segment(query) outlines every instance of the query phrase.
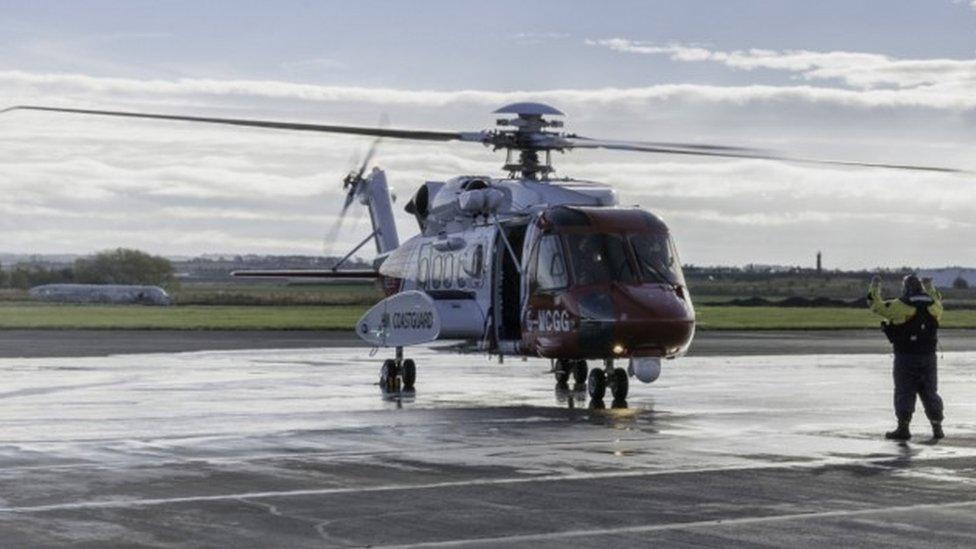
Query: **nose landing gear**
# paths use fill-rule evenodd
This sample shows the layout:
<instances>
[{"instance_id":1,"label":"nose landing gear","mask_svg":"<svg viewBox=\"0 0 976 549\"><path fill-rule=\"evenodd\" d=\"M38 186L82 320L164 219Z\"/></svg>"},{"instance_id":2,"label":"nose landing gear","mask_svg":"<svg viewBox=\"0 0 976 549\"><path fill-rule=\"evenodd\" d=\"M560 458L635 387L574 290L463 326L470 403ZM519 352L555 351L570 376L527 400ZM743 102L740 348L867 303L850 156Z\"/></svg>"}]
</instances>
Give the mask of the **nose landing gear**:
<instances>
[{"instance_id":1,"label":"nose landing gear","mask_svg":"<svg viewBox=\"0 0 976 549\"><path fill-rule=\"evenodd\" d=\"M629 381L627 372L621 368L614 368L608 377L608 381L613 397L613 407L618 408L624 408L627 406L626 401L629 389Z\"/></svg>"},{"instance_id":2,"label":"nose landing gear","mask_svg":"<svg viewBox=\"0 0 976 549\"><path fill-rule=\"evenodd\" d=\"M613 367L613 359L606 359L604 370L594 369L589 372L587 387L590 396L593 401L602 401L608 388L610 389L613 400L614 407L625 407L629 388L628 374L625 369Z\"/></svg>"},{"instance_id":3,"label":"nose landing gear","mask_svg":"<svg viewBox=\"0 0 976 549\"><path fill-rule=\"evenodd\" d=\"M606 375L604 371L598 369L594 369L589 372L587 387L590 398L595 401L602 401L606 393L607 383Z\"/></svg>"},{"instance_id":4,"label":"nose landing gear","mask_svg":"<svg viewBox=\"0 0 976 549\"><path fill-rule=\"evenodd\" d=\"M382 391L387 394L397 393L414 390L416 378L416 365L413 359L403 359L403 347L396 347L396 359L386 359L383 364L380 370L379 383Z\"/></svg>"}]
</instances>

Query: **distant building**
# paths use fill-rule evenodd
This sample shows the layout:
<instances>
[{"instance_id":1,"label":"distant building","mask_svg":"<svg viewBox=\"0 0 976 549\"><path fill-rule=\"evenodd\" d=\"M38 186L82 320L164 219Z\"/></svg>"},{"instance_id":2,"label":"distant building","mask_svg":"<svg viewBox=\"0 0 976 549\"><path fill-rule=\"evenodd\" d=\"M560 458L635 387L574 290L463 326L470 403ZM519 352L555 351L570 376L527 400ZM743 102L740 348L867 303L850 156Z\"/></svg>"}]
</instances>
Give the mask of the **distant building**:
<instances>
[{"instance_id":1,"label":"distant building","mask_svg":"<svg viewBox=\"0 0 976 549\"><path fill-rule=\"evenodd\" d=\"M941 288L951 288L957 278L961 278L967 282L970 288L976 286L976 268L949 267L938 269L927 269L919 271L919 276L925 278L932 278L934 286Z\"/></svg>"},{"instance_id":2,"label":"distant building","mask_svg":"<svg viewBox=\"0 0 976 549\"><path fill-rule=\"evenodd\" d=\"M156 286L122 285L70 284L47 284L31 288L28 293L31 298L43 301L66 303L100 303L123 304L161 305L170 305L170 296L161 288Z\"/></svg>"},{"instance_id":3,"label":"distant building","mask_svg":"<svg viewBox=\"0 0 976 549\"><path fill-rule=\"evenodd\" d=\"M818 251L816 255L816 270L818 274L822 272L822 255L821 251Z\"/></svg>"}]
</instances>

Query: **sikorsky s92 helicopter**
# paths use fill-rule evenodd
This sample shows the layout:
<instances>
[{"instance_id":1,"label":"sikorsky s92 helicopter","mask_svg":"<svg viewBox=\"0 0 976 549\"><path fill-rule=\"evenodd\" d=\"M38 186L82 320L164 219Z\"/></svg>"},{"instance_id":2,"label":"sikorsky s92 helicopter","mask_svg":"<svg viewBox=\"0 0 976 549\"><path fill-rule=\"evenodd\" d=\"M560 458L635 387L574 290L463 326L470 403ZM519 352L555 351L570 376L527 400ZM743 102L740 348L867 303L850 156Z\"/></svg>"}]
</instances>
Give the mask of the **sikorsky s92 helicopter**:
<instances>
[{"instance_id":1,"label":"sikorsky s92 helicopter","mask_svg":"<svg viewBox=\"0 0 976 549\"><path fill-rule=\"evenodd\" d=\"M688 348L695 332L695 313L670 231L659 217L638 207L621 207L612 187L594 182L554 178L550 153L581 149L605 149L685 155L776 160L834 165L949 172L960 170L933 167L792 158L754 149L686 143L613 141L591 139L559 132L561 111L540 103L515 103L499 109L498 129L472 132L423 131L32 106L13 107L0 113L19 109L222 124L288 130L337 133L418 140L475 142L506 152L505 178L471 175L424 183L405 206L416 219L420 233L401 243L394 220L391 196L384 171L376 168L365 174L372 151L360 169L345 178L343 216L354 200L367 207L374 230L330 271L244 271L234 275L257 277L376 278L387 296L358 320L357 335L376 347L393 348L394 356L382 362L380 386L391 393L414 387L417 365L403 354L404 347L440 340L460 340L466 349L499 356L551 358L558 387L570 380L585 386L592 400L601 402L608 388L616 402L626 399L630 376L648 384L660 376L662 360L681 356ZM372 240L378 253L371 271L338 270L339 265ZM587 361L599 361L604 367L588 369ZM628 369L614 366L618 360L629 360Z\"/></svg>"}]
</instances>

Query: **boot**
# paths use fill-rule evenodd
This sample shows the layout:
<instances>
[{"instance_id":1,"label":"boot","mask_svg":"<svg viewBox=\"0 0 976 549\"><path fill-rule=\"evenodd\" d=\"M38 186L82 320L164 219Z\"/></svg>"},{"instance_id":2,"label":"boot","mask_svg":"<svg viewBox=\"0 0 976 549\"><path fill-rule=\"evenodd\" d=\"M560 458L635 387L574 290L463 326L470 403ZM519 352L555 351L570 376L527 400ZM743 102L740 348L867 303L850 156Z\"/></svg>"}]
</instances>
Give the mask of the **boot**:
<instances>
[{"instance_id":1,"label":"boot","mask_svg":"<svg viewBox=\"0 0 976 549\"><path fill-rule=\"evenodd\" d=\"M940 440L946 437L945 436L942 426L941 421L932 421L932 431L933 435L932 436L933 440Z\"/></svg>"},{"instance_id":2,"label":"boot","mask_svg":"<svg viewBox=\"0 0 976 549\"><path fill-rule=\"evenodd\" d=\"M911 434L909 428L909 421L899 421L897 429L893 431L885 432L885 438L889 440L898 440L905 441L911 439Z\"/></svg>"}]
</instances>

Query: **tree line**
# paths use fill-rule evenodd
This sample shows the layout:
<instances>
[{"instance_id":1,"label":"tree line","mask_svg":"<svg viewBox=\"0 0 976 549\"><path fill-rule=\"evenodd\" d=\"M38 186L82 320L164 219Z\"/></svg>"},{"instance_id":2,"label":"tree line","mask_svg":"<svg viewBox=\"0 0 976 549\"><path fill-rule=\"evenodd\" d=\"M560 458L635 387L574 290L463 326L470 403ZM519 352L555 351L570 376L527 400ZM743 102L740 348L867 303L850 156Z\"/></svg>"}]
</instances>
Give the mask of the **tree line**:
<instances>
[{"instance_id":1,"label":"tree line","mask_svg":"<svg viewBox=\"0 0 976 549\"><path fill-rule=\"evenodd\" d=\"M39 285L57 283L106 284L127 284L171 286L175 283L175 273L171 262L164 257L154 256L138 250L119 248L76 259L70 267L48 268L41 265L19 264L6 271L0 264L0 287L26 289Z\"/></svg>"}]
</instances>

